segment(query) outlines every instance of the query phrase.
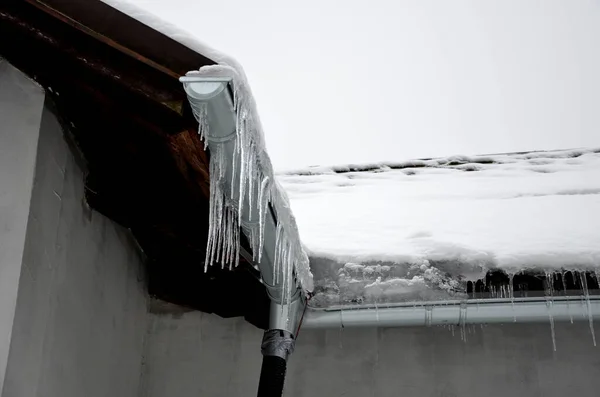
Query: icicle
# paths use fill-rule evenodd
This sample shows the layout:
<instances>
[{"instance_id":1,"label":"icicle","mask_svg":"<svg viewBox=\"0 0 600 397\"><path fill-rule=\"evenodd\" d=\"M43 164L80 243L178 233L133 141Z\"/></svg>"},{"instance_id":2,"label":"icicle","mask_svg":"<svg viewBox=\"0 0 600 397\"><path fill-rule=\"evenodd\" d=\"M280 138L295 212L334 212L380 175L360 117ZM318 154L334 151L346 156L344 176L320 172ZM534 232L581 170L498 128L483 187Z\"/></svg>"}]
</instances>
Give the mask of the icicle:
<instances>
[{"instance_id":1,"label":"icicle","mask_svg":"<svg viewBox=\"0 0 600 397\"><path fill-rule=\"evenodd\" d=\"M593 322L593 316L591 308L591 304L590 299L585 270L580 272L580 277L584 293L586 303L588 322L589 320L589 325L592 336L594 346L596 346L596 341Z\"/></svg>"},{"instance_id":2,"label":"icicle","mask_svg":"<svg viewBox=\"0 0 600 397\"><path fill-rule=\"evenodd\" d=\"M217 219L215 222L216 231L214 232L216 241L211 250L211 259L210 266L215 262L222 261L224 240L225 238L225 232L224 228L226 224L226 218L225 199L222 192L218 192L218 197L215 197L214 199L216 203L214 206L215 216Z\"/></svg>"},{"instance_id":3,"label":"icicle","mask_svg":"<svg viewBox=\"0 0 600 397\"><path fill-rule=\"evenodd\" d=\"M466 323L467 311L467 307L466 303L462 302L460 306L460 314L459 321L461 329L461 339L463 342L467 342Z\"/></svg>"},{"instance_id":4,"label":"icicle","mask_svg":"<svg viewBox=\"0 0 600 397\"><path fill-rule=\"evenodd\" d=\"M258 257L258 261L260 262L262 255L263 248L264 244L264 232L266 217L269 201L268 189L269 177L265 176L261 183L259 195L259 236Z\"/></svg>"},{"instance_id":5,"label":"icicle","mask_svg":"<svg viewBox=\"0 0 600 397\"><path fill-rule=\"evenodd\" d=\"M254 186L255 180L257 179L257 175L255 173L254 166L255 162L253 157L248 164L248 175L249 175L247 183L247 192L249 208L248 219L249 223L253 221L253 208Z\"/></svg>"},{"instance_id":6,"label":"icicle","mask_svg":"<svg viewBox=\"0 0 600 397\"><path fill-rule=\"evenodd\" d=\"M283 272L284 279L283 282L283 291L284 299L288 299L287 303L288 305L290 301L291 287L291 279L293 268L293 249L289 240L286 235L285 247L284 245L285 253L284 251L285 256Z\"/></svg>"},{"instance_id":7,"label":"icicle","mask_svg":"<svg viewBox=\"0 0 600 397\"><path fill-rule=\"evenodd\" d=\"M563 286L563 291L566 299L567 311L569 315L571 324L573 324L573 318L572 313L570 309L570 300L569 300L567 295L566 278L566 271L560 272L561 276L561 282Z\"/></svg>"},{"instance_id":8,"label":"icicle","mask_svg":"<svg viewBox=\"0 0 600 397\"><path fill-rule=\"evenodd\" d=\"M206 253L205 266L205 271L215 262L220 263L223 269L227 265L230 269L238 265L239 261L239 224L231 207L226 204L225 196L221 188L220 179L211 180L210 189L209 229ZM217 146L213 153L211 160L209 173L215 177L221 174L224 162L223 160L224 154L221 147Z\"/></svg>"},{"instance_id":9,"label":"icicle","mask_svg":"<svg viewBox=\"0 0 600 397\"><path fill-rule=\"evenodd\" d=\"M545 284L546 304L548 311L549 318L551 329L551 333L553 346L553 350L556 351L556 345L555 334L554 321L552 313L553 303L554 281L553 273L547 271L545 274Z\"/></svg>"},{"instance_id":10,"label":"icicle","mask_svg":"<svg viewBox=\"0 0 600 397\"><path fill-rule=\"evenodd\" d=\"M258 258L259 252L258 254L259 240L259 232L258 228L254 225L250 228L251 240L251 244L253 256L252 258L254 263L258 263Z\"/></svg>"},{"instance_id":11,"label":"icicle","mask_svg":"<svg viewBox=\"0 0 600 397\"><path fill-rule=\"evenodd\" d=\"M225 207L222 211L222 219L223 227L217 231L217 238L218 238L217 242L218 244L216 250L216 257L215 261L221 264L221 268L224 269L225 259L227 255L227 236L228 238L227 232L227 228L229 213Z\"/></svg>"},{"instance_id":12,"label":"icicle","mask_svg":"<svg viewBox=\"0 0 600 397\"><path fill-rule=\"evenodd\" d=\"M232 232L231 227L232 219L232 214L228 207L224 210L225 217L226 215L225 222L224 234L223 247L223 251L221 261L221 267L223 270L228 262L229 264L229 259L231 255L232 243Z\"/></svg>"},{"instance_id":13,"label":"icicle","mask_svg":"<svg viewBox=\"0 0 600 397\"><path fill-rule=\"evenodd\" d=\"M230 269L231 271L232 267L236 267L239 265L240 251L240 229L239 225L234 225L235 227L234 232L235 230L235 234L233 243L235 248L234 257L230 263Z\"/></svg>"},{"instance_id":14,"label":"icicle","mask_svg":"<svg viewBox=\"0 0 600 397\"><path fill-rule=\"evenodd\" d=\"M280 268L281 258L281 238L282 228L281 224L277 224L276 229L276 242L274 256L274 280L275 284L279 283Z\"/></svg>"},{"instance_id":15,"label":"icicle","mask_svg":"<svg viewBox=\"0 0 600 397\"><path fill-rule=\"evenodd\" d=\"M239 179L239 186L238 207L239 211L238 216L238 221L241 225L242 216L242 212L241 210L243 207L245 195L245 189L247 181L248 176L247 175L248 159L246 158L247 154L249 148L245 148L244 141L239 147L240 166Z\"/></svg>"},{"instance_id":16,"label":"icicle","mask_svg":"<svg viewBox=\"0 0 600 397\"><path fill-rule=\"evenodd\" d=\"M572 271L573 279L576 287L578 283L579 284L580 292L580 298L581 306L582 308L586 308L585 296L582 279L581 278L581 272L577 271ZM587 320L587 309L586 309L582 311L582 317Z\"/></svg>"},{"instance_id":17,"label":"icicle","mask_svg":"<svg viewBox=\"0 0 600 397\"><path fill-rule=\"evenodd\" d=\"M204 149L206 149L208 144L208 140L206 139L209 134L209 126L207 112L207 104L203 102L196 105L192 103L191 107L194 116L199 122L199 126L198 131L200 138L204 144Z\"/></svg>"},{"instance_id":18,"label":"icicle","mask_svg":"<svg viewBox=\"0 0 600 397\"><path fill-rule=\"evenodd\" d=\"M545 273L546 279L546 290L547 294L549 297L553 297L554 287L554 280L553 273L549 272L547 272Z\"/></svg>"},{"instance_id":19,"label":"icicle","mask_svg":"<svg viewBox=\"0 0 600 397\"><path fill-rule=\"evenodd\" d=\"M546 305L547 305L548 312L551 330L551 334L553 347L553 351L557 351L556 346L555 330L554 323L553 315L552 314L553 302L547 297Z\"/></svg>"},{"instance_id":20,"label":"icicle","mask_svg":"<svg viewBox=\"0 0 600 397\"><path fill-rule=\"evenodd\" d=\"M233 153L231 161L231 181L230 190L231 194L236 191L235 186L236 188L235 181L236 183L237 171L237 163L238 153L240 144L239 139L239 138L235 140ZM225 167L223 167L220 172L220 178L222 178L225 170Z\"/></svg>"},{"instance_id":21,"label":"icicle","mask_svg":"<svg viewBox=\"0 0 600 397\"><path fill-rule=\"evenodd\" d=\"M514 274L510 272L509 277L509 296L511 301L511 305L513 314L513 322L517 322L515 309L514 302L514 282L513 284L514 278Z\"/></svg>"},{"instance_id":22,"label":"icicle","mask_svg":"<svg viewBox=\"0 0 600 397\"><path fill-rule=\"evenodd\" d=\"M222 218L224 214L224 196L219 183L216 179L215 181L211 181L210 188L209 228L205 264L204 270L207 271L208 267L214 263L216 257L220 252L220 247L222 243L223 236L222 223ZM223 153L218 146L211 159L209 172L213 175L218 175L221 167Z\"/></svg>"}]
</instances>

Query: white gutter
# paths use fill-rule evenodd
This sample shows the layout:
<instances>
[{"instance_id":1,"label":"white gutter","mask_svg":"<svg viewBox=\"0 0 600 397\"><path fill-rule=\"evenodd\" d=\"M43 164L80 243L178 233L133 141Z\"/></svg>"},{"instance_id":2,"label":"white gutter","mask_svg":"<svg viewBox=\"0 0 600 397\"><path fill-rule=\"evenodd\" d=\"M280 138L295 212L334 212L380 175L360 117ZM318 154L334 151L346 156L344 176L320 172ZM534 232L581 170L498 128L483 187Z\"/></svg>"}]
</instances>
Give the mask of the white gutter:
<instances>
[{"instance_id":1,"label":"white gutter","mask_svg":"<svg viewBox=\"0 0 600 397\"><path fill-rule=\"evenodd\" d=\"M527 298L501 299L474 299L459 301L426 302L384 306L341 307L324 309L310 308L305 314L302 327L315 329L349 327L396 327L511 323L539 323L551 321L592 321L594 316L600 316L600 296L581 297Z\"/></svg>"}]
</instances>

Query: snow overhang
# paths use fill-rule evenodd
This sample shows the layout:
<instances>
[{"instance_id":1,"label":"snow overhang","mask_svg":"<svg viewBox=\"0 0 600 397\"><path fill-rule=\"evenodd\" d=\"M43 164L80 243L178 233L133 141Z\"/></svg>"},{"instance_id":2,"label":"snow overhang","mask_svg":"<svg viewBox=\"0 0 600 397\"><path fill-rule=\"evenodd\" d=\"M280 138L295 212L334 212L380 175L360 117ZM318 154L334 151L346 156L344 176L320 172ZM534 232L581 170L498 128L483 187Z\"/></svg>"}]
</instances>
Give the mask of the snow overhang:
<instances>
[{"instance_id":1,"label":"snow overhang","mask_svg":"<svg viewBox=\"0 0 600 397\"><path fill-rule=\"evenodd\" d=\"M300 228L301 236L309 251L312 270L315 276L315 295L309 304L322 316L339 319L343 310L358 318L376 318L375 307L388 310L399 318L413 315L404 313L417 307L417 322L424 319L425 308L438 301L455 308L465 303L470 308L496 308L505 305L503 310L531 299L544 302L546 297L578 300L597 297L600 265L600 236L597 232L600 216L600 149L578 149L543 152L514 153L480 156L455 156L446 158L311 168L283 173L279 177L288 194ZM497 306L476 305L482 299L493 299ZM309 315L306 325L314 324ZM370 312L355 312L362 309L374 310Z\"/></svg>"}]
</instances>

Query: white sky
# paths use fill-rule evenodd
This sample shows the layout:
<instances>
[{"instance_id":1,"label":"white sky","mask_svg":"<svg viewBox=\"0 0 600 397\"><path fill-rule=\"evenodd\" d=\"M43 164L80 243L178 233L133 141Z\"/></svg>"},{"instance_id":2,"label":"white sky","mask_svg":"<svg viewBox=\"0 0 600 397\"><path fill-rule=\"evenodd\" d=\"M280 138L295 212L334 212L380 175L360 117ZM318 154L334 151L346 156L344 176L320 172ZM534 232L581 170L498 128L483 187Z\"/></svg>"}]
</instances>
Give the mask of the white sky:
<instances>
[{"instance_id":1,"label":"white sky","mask_svg":"<svg viewBox=\"0 0 600 397\"><path fill-rule=\"evenodd\" d=\"M238 59L245 68L257 101L266 136L269 153L276 169L293 168L317 164L327 165L463 154L600 146L600 0L305 0L301 1L251 0L130 0L136 4L192 33L207 44Z\"/></svg>"}]
</instances>

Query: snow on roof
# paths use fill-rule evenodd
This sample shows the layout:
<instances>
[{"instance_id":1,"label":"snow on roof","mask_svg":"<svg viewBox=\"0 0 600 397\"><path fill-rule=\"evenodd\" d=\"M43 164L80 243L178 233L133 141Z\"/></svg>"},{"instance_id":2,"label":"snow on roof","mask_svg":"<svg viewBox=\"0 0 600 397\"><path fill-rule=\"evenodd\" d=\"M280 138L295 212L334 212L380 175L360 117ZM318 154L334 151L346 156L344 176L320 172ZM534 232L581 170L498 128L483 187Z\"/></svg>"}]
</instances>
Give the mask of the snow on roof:
<instances>
[{"instance_id":1,"label":"snow on roof","mask_svg":"<svg viewBox=\"0 0 600 397\"><path fill-rule=\"evenodd\" d=\"M478 280L490 269L502 269L510 273L526 269L586 269L600 266L600 149L592 149L467 157L463 156L393 163L311 168L279 174L279 179L289 196L303 242L309 251L317 292L328 293L326 304L339 303L346 299L389 300L438 299L465 291L459 281L463 279Z\"/></svg>"},{"instance_id":2,"label":"snow on roof","mask_svg":"<svg viewBox=\"0 0 600 397\"><path fill-rule=\"evenodd\" d=\"M229 65L243 74L243 69L239 63L233 58L228 55L216 50L200 40L192 34L171 23L164 20L158 16L139 6L134 4L133 0L99 0L104 3L136 20L196 52L222 65Z\"/></svg>"}]
</instances>

